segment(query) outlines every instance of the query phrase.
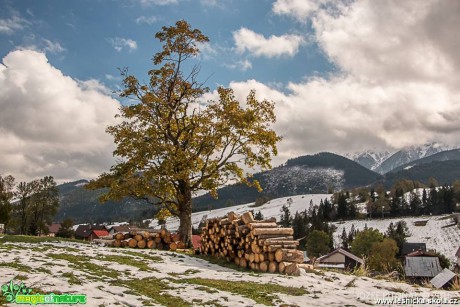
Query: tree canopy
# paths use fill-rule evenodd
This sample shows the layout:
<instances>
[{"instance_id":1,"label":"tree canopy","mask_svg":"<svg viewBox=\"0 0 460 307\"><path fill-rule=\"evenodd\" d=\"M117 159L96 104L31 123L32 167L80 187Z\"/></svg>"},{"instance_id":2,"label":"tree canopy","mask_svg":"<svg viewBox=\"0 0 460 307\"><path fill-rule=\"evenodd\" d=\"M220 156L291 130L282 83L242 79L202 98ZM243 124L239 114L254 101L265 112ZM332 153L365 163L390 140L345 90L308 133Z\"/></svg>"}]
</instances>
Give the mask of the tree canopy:
<instances>
[{"instance_id":1,"label":"tree canopy","mask_svg":"<svg viewBox=\"0 0 460 307\"><path fill-rule=\"evenodd\" d=\"M186 243L190 243L192 195L198 191L207 191L217 198L217 188L234 179L261 190L259 182L248 180L249 175L243 171L243 167L269 169L272 155L277 155L276 143L281 139L269 126L275 122L274 103L267 100L258 100L254 91L249 93L244 104L237 100L232 89L220 87L214 92L218 100L204 101L203 95L210 91L198 79L200 67L188 63L199 54L199 45L210 41L199 29L193 29L186 21L180 20L173 26L164 28L155 35L163 44L162 50L154 55L153 60L154 68L148 71L151 80L146 84L140 82L135 76L129 75L127 70L122 70L124 90L120 92L121 97L133 98L136 103L120 106L120 117L124 120L120 124L108 127L107 132L113 136L117 147L113 154L119 158L118 163L111 168L110 172L102 174L98 179L91 182L88 187L93 189L107 187L108 191L102 200L117 199L127 196L143 199L161 206L163 212L179 216L181 238Z\"/></svg>"}]
</instances>

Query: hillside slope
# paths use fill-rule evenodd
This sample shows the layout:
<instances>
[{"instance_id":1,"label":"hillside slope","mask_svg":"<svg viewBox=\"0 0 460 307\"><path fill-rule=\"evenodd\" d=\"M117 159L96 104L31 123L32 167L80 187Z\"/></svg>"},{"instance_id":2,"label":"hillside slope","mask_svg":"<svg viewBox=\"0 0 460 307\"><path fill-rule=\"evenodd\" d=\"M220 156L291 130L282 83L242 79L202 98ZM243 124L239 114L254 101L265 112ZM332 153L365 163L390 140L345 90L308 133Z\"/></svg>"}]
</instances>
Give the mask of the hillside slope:
<instances>
[{"instance_id":1,"label":"hillside slope","mask_svg":"<svg viewBox=\"0 0 460 307\"><path fill-rule=\"evenodd\" d=\"M381 175L369 170L355 162L341 156L331 153L318 153L320 154L304 156L288 160L286 164L265 172L255 174L253 179L258 180L264 190L263 193L258 193L256 189L247 187L242 185L232 185L218 190L219 197L216 201L208 194L198 197L194 199L194 211L197 211L226 207L233 204L241 204L255 201L259 197L263 195L267 195L271 198L278 198L293 195L317 193L326 193L330 190L340 190L346 188L348 189L368 185L382 179Z\"/></svg>"}]
</instances>

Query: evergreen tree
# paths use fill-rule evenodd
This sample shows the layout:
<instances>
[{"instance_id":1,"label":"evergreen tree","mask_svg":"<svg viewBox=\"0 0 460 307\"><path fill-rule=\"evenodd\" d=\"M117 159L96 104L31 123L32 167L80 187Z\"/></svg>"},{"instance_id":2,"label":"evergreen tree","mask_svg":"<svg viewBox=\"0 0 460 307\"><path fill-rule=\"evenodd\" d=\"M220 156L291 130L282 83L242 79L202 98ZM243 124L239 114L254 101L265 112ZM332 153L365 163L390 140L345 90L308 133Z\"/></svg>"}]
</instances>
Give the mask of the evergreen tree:
<instances>
[{"instance_id":1,"label":"evergreen tree","mask_svg":"<svg viewBox=\"0 0 460 307\"><path fill-rule=\"evenodd\" d=\"M279 224L283 227L291 227L292 219L292 218L289 207L288 207L285 205L283 205L280 211L282 212L282 215L281 215Z\"/></svg>"},{"instance_id":2,"label":"evergreen tree","mask_svg":"<svg viewBox=\"0 0 460 307\"><path fill-rule=\"evenodd\" d=\"M317 230L313 230L309 235L307 239L307 246L306 244L307 252L309 257L318 257L326 254L330 252L331 251L330 244L331 238L327 232Z\"/></svg>"},{"instance_id":3,"label":"evergreen tree","mask_svg":"<svg viewBox=\"0 0 460 307\"><path fill-rule=\"evenodd\" d=\"M348 206L347 202L346 195L342 193L340 193L338 197L337 214L337 218L340 219L346 219L347 217L347 206Z\"/></svg>"},{"instance_id":4,"label":"evergreen tree","mask_svg":"<svg viewBox=\"0 0 460 307\"><path fill-rule=\"evenodd\" d=\"M349 248L348 241L349 238L346 232L345 228L344 227L342 232L341 239L341 247L346 250L350 249Z\"/></svg>"},{"instance_id":5,"label":"evergreen tree","mask_svg":"<svg viewBox=\"0 0 460 307\"><path fill-rule=\"evenodd\" d=\"M264 218L260 210L254 215L254 219L257 220L263 220Z\"/></svg>"},{"instance_id":6,"label":"evergreen tree","mask_svg":"<svg viewBox=\"0 0 460 307\"><path fill-rule=\"evenodd\" d=\"M417 216L421 214L422 206L422 202L419 197L417 191L413 192L411 192L410 197L410 210L411 215Z\"/></svg>"}]
</instances>

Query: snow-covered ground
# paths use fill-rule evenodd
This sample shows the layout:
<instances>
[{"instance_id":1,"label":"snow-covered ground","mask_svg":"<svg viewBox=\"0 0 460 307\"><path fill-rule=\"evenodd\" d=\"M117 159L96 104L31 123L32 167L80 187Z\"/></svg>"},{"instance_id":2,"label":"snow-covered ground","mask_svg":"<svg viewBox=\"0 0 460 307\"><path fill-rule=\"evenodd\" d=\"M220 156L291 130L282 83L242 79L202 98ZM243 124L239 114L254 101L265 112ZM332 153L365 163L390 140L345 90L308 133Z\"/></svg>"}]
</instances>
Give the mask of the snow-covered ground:
<instances>
[{"instance_id":1,"label":"snow-covered ground","mask_svg":"<svg viewBox=\"0 0 460 307\"><path fill-rule=\"evenodd\" d=\"M66 242L64 243L0 243L0 284L5 284L19 275L27 287L38 288L45 293L58 292L87 295L87 306L179 306L177 302L165 301L165 295L169 295L169 299L180 299L188 306L264 306L250 298L251 286L256 284L288 286L307 290L306 294L299 296L279 293L275 291L266 296L274 306L363 306L376 304L376 299L386 297L399 297L408 298L421 297L426 298L435 296L446 297L459 297L459 291L445 291L415 286L400 282L327 272L318 275L304 272L299 277L292 277L275 274L262 274L238 271L212 264L205 260L173 252L149 250L118 249ZM247 282L248 289L236 291L225 285L231 283L240 283ZM135 284L148 277L147 286L140 290ZM128 264L121 264L116 260L124 257L131 259ZM195 282L214 282L221 281L220 285L204 285ZM147 269L140 269L134 264L145 264ZM73 273L73 278L68 276Z\"/></svg>"},{"instance_id":2,"label":"snow-covered ground","mask_svg":"<svg viewBox=\"0 0 460 307\"><path fill-rule=\"evenodd\" d=\"M364 220L358 220L346 221L342 223L334 223L337 227L334 237L335 244L339 245L341 235L344 227L348 234L353 224L356 229L364 230L366 223L367 227L377 229L384 234L391 222L394 224L401 220L405 221L409 229L411 236L407 238L407 242L422 243L426 243L427 249L433 249L440 252L450 259L455 261L455 254L460 245L460 230L455 224L454 226L451 219L444 216L421 216L419 217L398 218L390 219ZM426 226L415 226L414 221L427 221Z\"/></svg>"},{"instance_id":3,"label":"snow-covered ground","mask_svg":"<svg viewBox=\"0 0 460 307\"><path fill-rule=\"evenodd\" d=\"M203 219L207 219L215 217L224 217L228 212L232 211L238 214L244 213L249 210L254 210L255 213L260 211L265 218L275 217L279 219L282 206L285 205L289 207L291 214L295 214L296 210L300 212L306 210L310 207L310 202L314 205L318 205L322 199L329 199L332 194L309 194L305 195L299 195L274 199L258 207L252 207L255 202L231 207L207 211L197 212L192 214L192 225L196 228ZM173 231L178 229L179 225L179 219L172 217L167 220L166 225L166 229ZM150 225L151 227L158 228L159 226L156 220L153 220ZM292 199L292 203L289 206L288 199Z\"/></svg>"}]
</instances>

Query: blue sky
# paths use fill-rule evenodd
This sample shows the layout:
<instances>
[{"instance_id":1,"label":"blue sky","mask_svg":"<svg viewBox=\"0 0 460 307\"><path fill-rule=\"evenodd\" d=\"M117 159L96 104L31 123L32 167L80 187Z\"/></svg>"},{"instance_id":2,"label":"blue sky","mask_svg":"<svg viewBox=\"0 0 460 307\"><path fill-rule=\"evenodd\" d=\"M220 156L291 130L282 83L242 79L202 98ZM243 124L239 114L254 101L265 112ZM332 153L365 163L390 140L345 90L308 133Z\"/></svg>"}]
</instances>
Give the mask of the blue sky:
<instances>
[{"instance_id":1,"label":"blue sky","mask_svg":"<svg viewBox=\"0 0 460 307\"><path fill-rule=\"evenodd\" d=\"M46 40L62 49L46 52L50 63L65 74L81 80L98 79L112 89L121 82L109 76L118 77L118 67L128 67L133 74L144 76L153 54L158 51L161 46L154 36L163 26L172 26L177 20L185 19L194 27L199 29L210 38L210 47L200 59L203 79L210 77L208 86L215 88L217 84L227 84L231 81L237 80L256 79L264 83L283 84L290 82L298 82L307 76L328 73L333 67L317 45L305 39L294 55L281 54L270 57L256 56L236 50L233 33L242 28L246 28L266 37L291 34L303 37L313 32L309 23L302 24L285 17L276 15L272 11L272 1L196 1L167 2L162 5L155 5L161 1L89 1L32 1L2 1L2 8L1 18L8 19L15 17L22 19L22 28L9 35L1 35L0 40L0 51L2 57L19 46L26 47L33 45L39 49L46 48ZM136 48L123 44L123 40L132 42ZM116 41L119 41L119 51L115 50ZM240 66L246 61L251 68Z\"/></svg>"},{"instance_id":2,"label":"blue sky","mask_svg":"<svg viewBox=\"0 0 460 307\"><path fill-rule=\"evenodd\" d=\"M258 97L274 101L277 121L273 128L283 139L278 146L279 155L272 160L275 167L292 157L324 151L347 153L370 149L395 151L403 147L438 141L453 145L460 145L460 37L456 31L460 26L460 2L447 0L384 0L380 1L364 0L129 0L122 1L98 0L0 0L0 145L0 174L12 174L21 181L52 174L59 182L99 176L113 164L113 139L104 132L106 127L117 123L116 116L121 102L113 93L122 84L117 68L128 67L131 74L147 81L146 73L151 67L151 58L162 47L153 36L164 26L170 26L182 18L209 37L210 43L202 47L202 53L196 60L201 66L201 77L213 91L219 85L232 88L237 98L243 101L250 90L255 89Z\"/></svg>"}]
</instances>

